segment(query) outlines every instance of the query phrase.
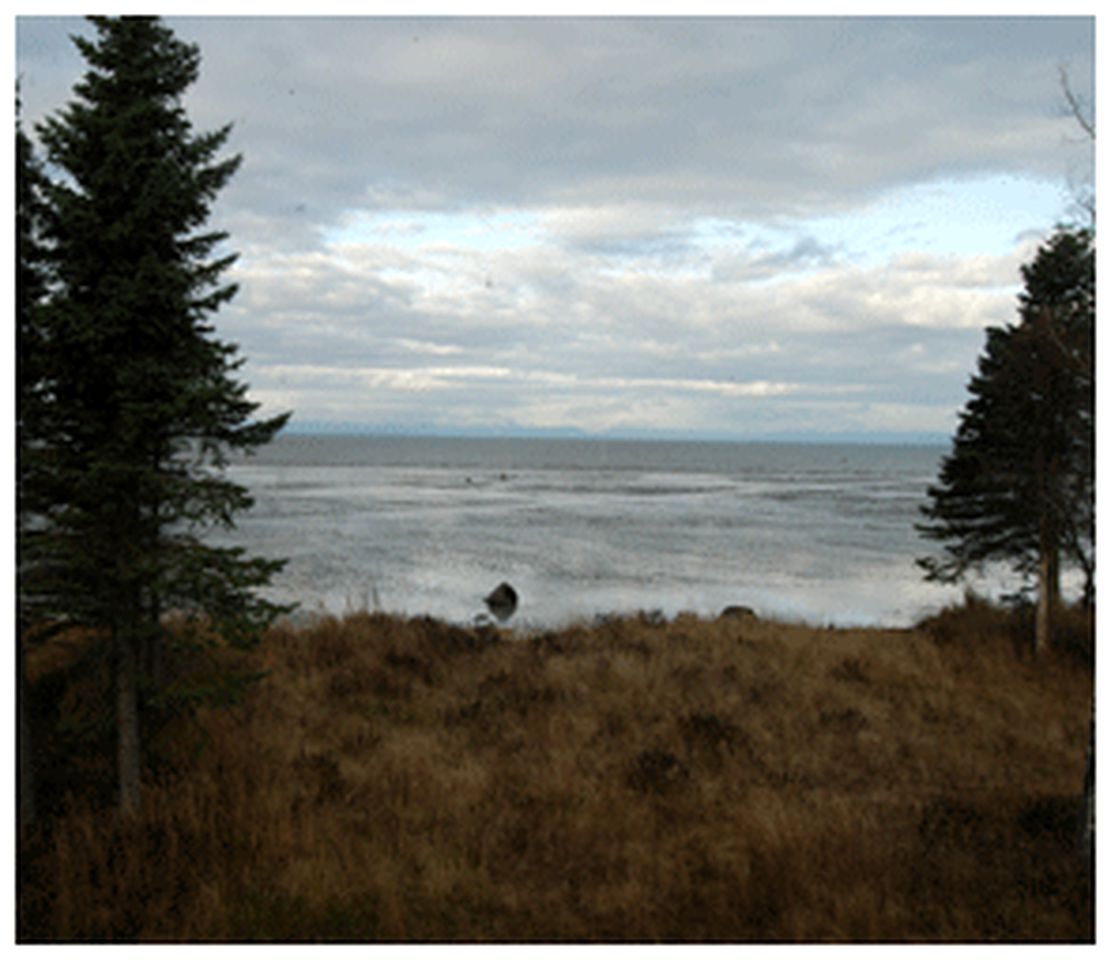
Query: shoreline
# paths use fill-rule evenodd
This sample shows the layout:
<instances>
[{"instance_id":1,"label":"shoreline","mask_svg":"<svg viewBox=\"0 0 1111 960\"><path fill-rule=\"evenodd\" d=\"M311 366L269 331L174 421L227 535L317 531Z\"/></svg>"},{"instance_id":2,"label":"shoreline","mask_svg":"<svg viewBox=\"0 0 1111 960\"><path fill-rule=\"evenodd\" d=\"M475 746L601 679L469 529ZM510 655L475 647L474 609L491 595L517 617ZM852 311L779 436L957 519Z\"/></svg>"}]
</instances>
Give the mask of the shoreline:
<instances>
[{"instance_id":1,"label":"shoreline","mask_svg":"<svg viewBox=\"0 0 1111 960\"><path fill-rule=\"evenodd\" d=\"M427 621L458 629L481 629L494 628L501 632L527 638L536 634L568 630L591 629L622 621L634 621L653 626L663 626L685 623L707 624L731 618L725 610L713 615L694 610L680 610L670 614L658 609L633 609L602 611L592 614L569 614L561 620L532 620L526 617L515 617L504 622L480 613L469 619L438 616L429 612L347 607L343 610L300 608L277 619L275 625L284 625L296 630L312 629L329 620L341 622L352 617L382 617L400 622ZM941 613L946 607L925 611L912 623L893 623L876 620L815 622L806 618L786 615L753 613L751 621L819 631L858 631L891 633L912 632L922 622Z\"/></svg>"}]
</instances>

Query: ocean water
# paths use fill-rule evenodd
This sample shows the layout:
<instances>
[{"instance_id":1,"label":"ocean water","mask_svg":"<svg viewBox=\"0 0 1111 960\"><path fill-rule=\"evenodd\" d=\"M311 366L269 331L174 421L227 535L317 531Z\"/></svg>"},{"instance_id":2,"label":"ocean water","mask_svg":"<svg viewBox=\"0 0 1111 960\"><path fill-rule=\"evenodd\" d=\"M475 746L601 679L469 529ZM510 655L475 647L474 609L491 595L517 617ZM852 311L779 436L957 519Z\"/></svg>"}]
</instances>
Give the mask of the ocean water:
<instances>
[{"instance_id":1,"label":"ocean water","mask_svg":"<svg viewBox=\"0 0 1111 960\"><path fill-rule=\"evenodd\" d=\"M466 623L485 611L482 598L503 580L512 583L521 598L511 626L555 627L609 613L657 610L670 617L683 610L713 617L729 604L744 604L760 614L826 625L907 625L961 595L962 589L925 583L913 560L930 548L913 530L929 484L935 480L943 448L906 446L286 435L229 469L229 477L250 488L256 503L221 540L244 544L252 554L289 559L267 595L309 611L338 613L366 608Z\"/></svg>"}]
</instances>

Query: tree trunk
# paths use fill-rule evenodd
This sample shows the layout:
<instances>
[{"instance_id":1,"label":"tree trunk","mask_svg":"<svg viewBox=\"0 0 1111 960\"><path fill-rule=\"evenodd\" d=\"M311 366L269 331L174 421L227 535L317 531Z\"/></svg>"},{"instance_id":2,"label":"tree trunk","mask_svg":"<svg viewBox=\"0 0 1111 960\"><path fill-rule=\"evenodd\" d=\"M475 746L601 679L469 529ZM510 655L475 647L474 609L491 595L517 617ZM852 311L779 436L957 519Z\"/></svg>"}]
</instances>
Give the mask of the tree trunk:
<instances>
[{"instance_id":1,"label":"tree trunk","mask_svg":"<svg viewBox=\"0 0 1111 960\"><path fill-rule=\"evenodd\" d=\"M1079 852L1086 866L1090 871L1094 864L1095 839L1095 719L1094 709L1090 725L1090 735L1086 758L1078 837Z\"/></svg>"},{"instance_id":2,"label":"tree trunk","mask_svg":"<svg viewBox=\"0 0 1111 960\"><path fill-rule=\"evenodd\" d=\"M148 684L151 691L156 694L161 692L165 684L165 639L162 630L158 629L151 632L150 636L145 639L142 648L141 668L144 680Z\"/></svg>"},{"instance_id":3,"label":"tree trunk","mask_svg":"<svg viewBox=\"0 0 1111 960\"><path fill-rule=\"evenodd\" d=\"M127 817L139 811L141 782L140 775L140 745L138 699L138 669L135 631L123 629L115 633L117 760L118 795L120 811Z\"/></svg>"},{"instance_id":4,"label":"tree trunk","mask_svg":"<svg viewBox=\"0 0 1111 960\"><path fill-rule=\"evenodd\" d=\"M1053 642L1053 635L1059 601L1059 567L1056 552L1043 548L1039 560L1039 580L1035 630L1035 654L1039 656L1045 653Z\"/></svg>"},{"instance_id":5,"label":"tree trunk","mask_svg":"<svg viewBox=\"0 0 1111 960\"><path fill-rule=\"evenodd\" d=\"M27 699L28 693L26 674L24 642L21 629L17 639L17 659L18 741L19 823L20 831L26 830L33 824L36 814L30 715Z\"/></svg>"},{"instance_id":6,"label":"tree trunk","mask_svg":"<svg viewBox=\"0 0 1111 960\"><path fill-rule=\"evenodd\" d=\"M1054 519L1050 510L1044 506L1039 524L1038 591L1035 626L1035 655L1039 656L1045 653L1052 643L1060 595L1059 543Z\"/></svg>"},{"instance_id":7,"label":"tree trunk","mask_svg":"<svg viewBox=\"0 0 1111 960\"><path fill-rule=\"evenodd\" d=\"M1084 571L1084 584L1082 598L1083 608L1087 611L1093 610L1095 605L1095 590L1094 571L1091 566L1085 564Z\"/></svg>"}]
</instances>

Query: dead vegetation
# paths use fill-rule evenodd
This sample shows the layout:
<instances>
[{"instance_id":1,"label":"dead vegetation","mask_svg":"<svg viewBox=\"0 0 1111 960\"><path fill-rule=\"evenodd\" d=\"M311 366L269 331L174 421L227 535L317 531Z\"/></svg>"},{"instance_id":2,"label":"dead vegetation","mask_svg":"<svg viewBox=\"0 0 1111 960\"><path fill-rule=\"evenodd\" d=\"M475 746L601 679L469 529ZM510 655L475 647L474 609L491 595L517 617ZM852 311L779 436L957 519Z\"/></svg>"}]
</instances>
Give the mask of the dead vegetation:
<instances>
[{"instance_id":1,"label":"dead vegetation","mask_svg":"<svg viewBox=\"0 0 1111 960\"><path fill-rule=\"evenodd\" d=\"M1091 941L1093 934L1091 883L1076 859L1075 830L1093 690L1090 664L1064 654L1038 663L1014 657L1008 637L984 629L984 611L957 611L916 631L830 630L741 618L630 618L532 635L367 614L272 630L254 657L266 675L241 706L201 712L199 737L173 739L137 822L120 827L75 775L51 783L59 797L48 825L25 838L20 874L19 935L26 941L779 942ZM62 691L49 651L38 651L32 698ZM65 708L40 712L40 736L73 721Z\"/></svg>"}]
</instances>

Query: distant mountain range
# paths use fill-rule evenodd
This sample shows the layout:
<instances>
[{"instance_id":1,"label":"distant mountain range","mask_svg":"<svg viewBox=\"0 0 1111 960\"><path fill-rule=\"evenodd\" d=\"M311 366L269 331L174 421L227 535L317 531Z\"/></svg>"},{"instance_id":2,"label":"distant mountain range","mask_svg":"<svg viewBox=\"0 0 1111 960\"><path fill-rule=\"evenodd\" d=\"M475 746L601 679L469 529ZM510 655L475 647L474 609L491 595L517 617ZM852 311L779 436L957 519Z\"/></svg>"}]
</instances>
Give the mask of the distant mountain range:
<instances>
[{"instance_id":1,"label":"distant mountain range","mask_svg":"<svg viewBox=\"0 0 1111 960\"><path fill-rule=\"evenodd\" d=\"M451 427L435 424L375 424L348 422L300 420L293 419L285 430L288 434L315 435L434 436L440 437L631 440L658 441L758 442L948 446L951 438L945 434L925 432L869 432L850 431L827 433L801 431L743 435L711 431L692 431L629 429L607 432L591 432L575 428L535 428L509 424L485 427Z\"/></svg>"}]
</instances>

